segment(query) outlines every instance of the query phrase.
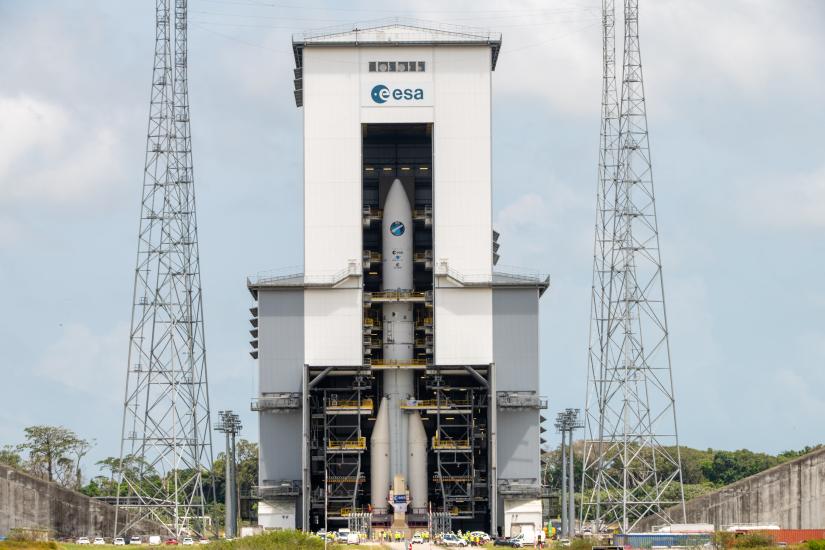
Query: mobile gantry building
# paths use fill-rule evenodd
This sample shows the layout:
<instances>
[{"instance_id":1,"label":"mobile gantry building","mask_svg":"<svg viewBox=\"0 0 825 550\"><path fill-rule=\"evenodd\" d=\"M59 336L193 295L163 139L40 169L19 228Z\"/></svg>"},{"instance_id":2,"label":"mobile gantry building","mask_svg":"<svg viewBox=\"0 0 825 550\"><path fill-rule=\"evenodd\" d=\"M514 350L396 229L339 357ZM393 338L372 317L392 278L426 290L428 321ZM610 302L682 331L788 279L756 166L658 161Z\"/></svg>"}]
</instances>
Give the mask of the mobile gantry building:
<instances>
[{"instance_id":1,"label":"mobile gantry building","mask_svg":"<svg viewBox=\"0 0 825 550\"><path fill-rule=\"evenodd\" d=\"M482 529L505 534L540 527L540 411L547 403L539 395L538 301L550 282L547 278L495 272L497 237L492 228L491 135L491 86L501 44L500 36L440 26L392 23L342 31L330 31L293 38L296 104L303 109L304 189L304 269L302 273L249 279L248 287L256 302L252 309L252 355L259 363L259 393L251 403L260 421L259 523L268 528L414 529Z\"/></svg>"}]
</instances>

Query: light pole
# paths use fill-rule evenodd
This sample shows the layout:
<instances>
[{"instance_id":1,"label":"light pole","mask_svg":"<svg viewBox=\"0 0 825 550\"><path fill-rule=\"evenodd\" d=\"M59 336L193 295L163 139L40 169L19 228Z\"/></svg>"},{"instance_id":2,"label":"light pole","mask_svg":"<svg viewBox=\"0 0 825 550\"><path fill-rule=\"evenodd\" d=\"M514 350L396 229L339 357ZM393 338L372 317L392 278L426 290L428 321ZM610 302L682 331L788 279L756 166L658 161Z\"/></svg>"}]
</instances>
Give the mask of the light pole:
<instances>
[{"instance_id":1,"label":"light pole","mask_svg":"<svg viewBox=\"0 0 825 550\"><path fill-rule=\"evenodd\" d=\"M573 443L573 431L583 427L580 417L580 409L566 409L557 414L555 426L562 437L560 453L562 462L561 504L562 508L562 517L561 536L570 539L575 533L575 481Z\"/></svg>"},{"instance_id":2,"label":"light pole","mask_svg":"<svg viewBox=\"0 0 825 550\"><path fill-rule=\"evenodd\" d=\"M560 412L557 417L556 426L562 435L560 451L560 455L562 466L561 491L561 536L566 538L568 530L567 507L567 500L566 496L567 486L567 462L565 450L566 442L566 429L564 423L564 413Z\"/></svg>"},{"instance_id":3,"label":"light pole","mask_svg":"<svg viewBox=\"0 0 825 550\"><path fill-rule=\"evenodd\" d=\"M238 502L236 471L235 438L242 428L242 424L239 415L230 410L219 411L219 421L214 429L226 435L225 514L225 539L237 537Z\"/></svg>"}]
</instances>

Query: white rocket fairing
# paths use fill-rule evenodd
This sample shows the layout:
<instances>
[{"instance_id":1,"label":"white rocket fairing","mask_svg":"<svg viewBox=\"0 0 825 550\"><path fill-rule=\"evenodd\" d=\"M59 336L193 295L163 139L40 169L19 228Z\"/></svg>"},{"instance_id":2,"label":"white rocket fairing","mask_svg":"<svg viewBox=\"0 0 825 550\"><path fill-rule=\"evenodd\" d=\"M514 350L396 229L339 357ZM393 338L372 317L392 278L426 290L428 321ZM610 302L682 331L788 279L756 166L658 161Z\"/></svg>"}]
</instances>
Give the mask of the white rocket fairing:
<instances>
[{"instance_id":1,"label":"white rocket fairing","mask_svg":"<svg viewBox=\"0 0 825 550\"><path fill-rule=\"evenodd\" d=\"M418 412L414 411L409 416L409 441L408 445L409 465L409 485L411 501L410 507L420 509L426 509L428 504L427 454L427 435L421 418Z\"/></svg>"},{"instance_id":2,"label":"white rocket fairing","mask_svg":"<svg viewBox=\"0 0 825 550\"><path fill-rule=\"evenodd\" d=\"M389 461L389 420L386 399L382 399L379 406L370 443L371 481L371 503L374 509L386 508L387 491L390 484Z\"/></svg>"},{"instance_id":3,"label":"white rocket fairing","mask_svg":"<svg viewBox=\"0 0 825 550\"><path fill-rule=\"evenodd\" d=\"M415 488L411 485L411 498L418 508L426 506L426 435L420 416L415 412L407 419L399 406L414 395L412 372L403 368L392 368L385 371L383 379L384 395L381 401L371 441L371 500L374 509L386 509L390 481L400 474L406 480L411 480L412 473L419 477L423 467L423 489L420 481ZM382 291L413 291L413 255L412 210L406 191L400 179L395 179L389 189L384 203L382 225ZM383 356L385 360L403 362L413 358L414 328L413 305L409 302L398 301L385 303L382 310L383 332ZM416 449L413 455L410 440L411 431L416 436ZM420 448L421 433L423 433L424 449ZM389 442L388 453L384 452L385 441ZM381 419L386 413L386 420Z\"/></svg>"}]
</instances>

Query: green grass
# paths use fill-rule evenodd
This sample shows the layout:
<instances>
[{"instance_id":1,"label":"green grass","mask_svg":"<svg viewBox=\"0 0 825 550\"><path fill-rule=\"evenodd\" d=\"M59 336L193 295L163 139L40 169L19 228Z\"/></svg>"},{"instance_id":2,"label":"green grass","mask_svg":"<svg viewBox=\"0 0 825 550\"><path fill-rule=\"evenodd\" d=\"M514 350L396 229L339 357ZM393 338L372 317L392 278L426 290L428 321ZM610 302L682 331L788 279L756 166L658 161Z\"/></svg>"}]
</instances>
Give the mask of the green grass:
<instances>
[{"instance_id":1,"label":"green grass","mask_svg":"<svg viewBox=\"0 0 825 550\"><path fill-rule=\"evenodd\" d=\"M4 541L0 541L0 550L58 550L58 544L52 541L46 542L18 540L8 540Z\"/></svg>"},{"instance_id":2,"label":"green grass","mask_svg":"<svg viewBox=\"0 0 825 550\"><path fill-rule=\"evenodd\" d=\"M206 550L324 550L324 541L315 536L305 534L299 531L274 531L259 535L237 539L231 541L219 540L211 541L209 545L203 546L197 544L191 547L195 550L202 548ZM0 550L115 550L128 550L131 546L122 546L116 547L112 544L100 545L80 545L72 543L46 542L41 542L17 540L0 541ZM183 547L154 546L142 545L136 548L148 550L155 550L177 548ZM343 550L341 546L333 544L327 544L327 550ZM361 545L347 547L356 549Z\"/></svg>"},{"instance_id":3,"label":"green grass","mask_svg":"<svg viewBox=\"0 0 825 550\"><path fill-rule=\"evenodd\" d=\"M275 531L229 541L221 540L211 542L208 546L208 550L324 550L324 541L316 536L306 534L302 532L293 530L285 530L283 531ZM337 545L328 545L327 548L338 548Z\"/></svg>"}]
</instances>

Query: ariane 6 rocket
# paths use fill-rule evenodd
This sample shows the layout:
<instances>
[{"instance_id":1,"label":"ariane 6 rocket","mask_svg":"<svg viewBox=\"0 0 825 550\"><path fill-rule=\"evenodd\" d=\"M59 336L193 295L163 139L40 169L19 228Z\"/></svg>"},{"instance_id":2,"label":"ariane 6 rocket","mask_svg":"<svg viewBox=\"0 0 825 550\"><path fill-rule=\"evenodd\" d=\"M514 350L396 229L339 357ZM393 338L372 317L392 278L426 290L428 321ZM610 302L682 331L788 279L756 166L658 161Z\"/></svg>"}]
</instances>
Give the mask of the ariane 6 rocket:
<instances>
[{"instance_id":1,"label":"ariane 6 rocket","mask_svg":"<svg viewBox=\"0 0 825 550\"><path fill-rule=\"evenodd\" d=\"M403 367L385 369L383 377L383 392L370 442L371 452L371 503L374 510L386 510L391 486L397 496L399 491L399 482L409 490L410 503L403 502L403 498L396 498L392 504L397 512L408 507L424 509L427 505L427 437L421 417L417 411L403 411L400 406L414 396L413 371ZM388 190L384 204L382 223L382 291L414 291L413 270L414 265L412 209L405 187L399 179L395 179ZM413 358L414 332L415 322L412 302L400 300L383 304L382 314L383 334L383 357L385 361L396 361L400 365Z\"/></svg>"}]
</instances>

